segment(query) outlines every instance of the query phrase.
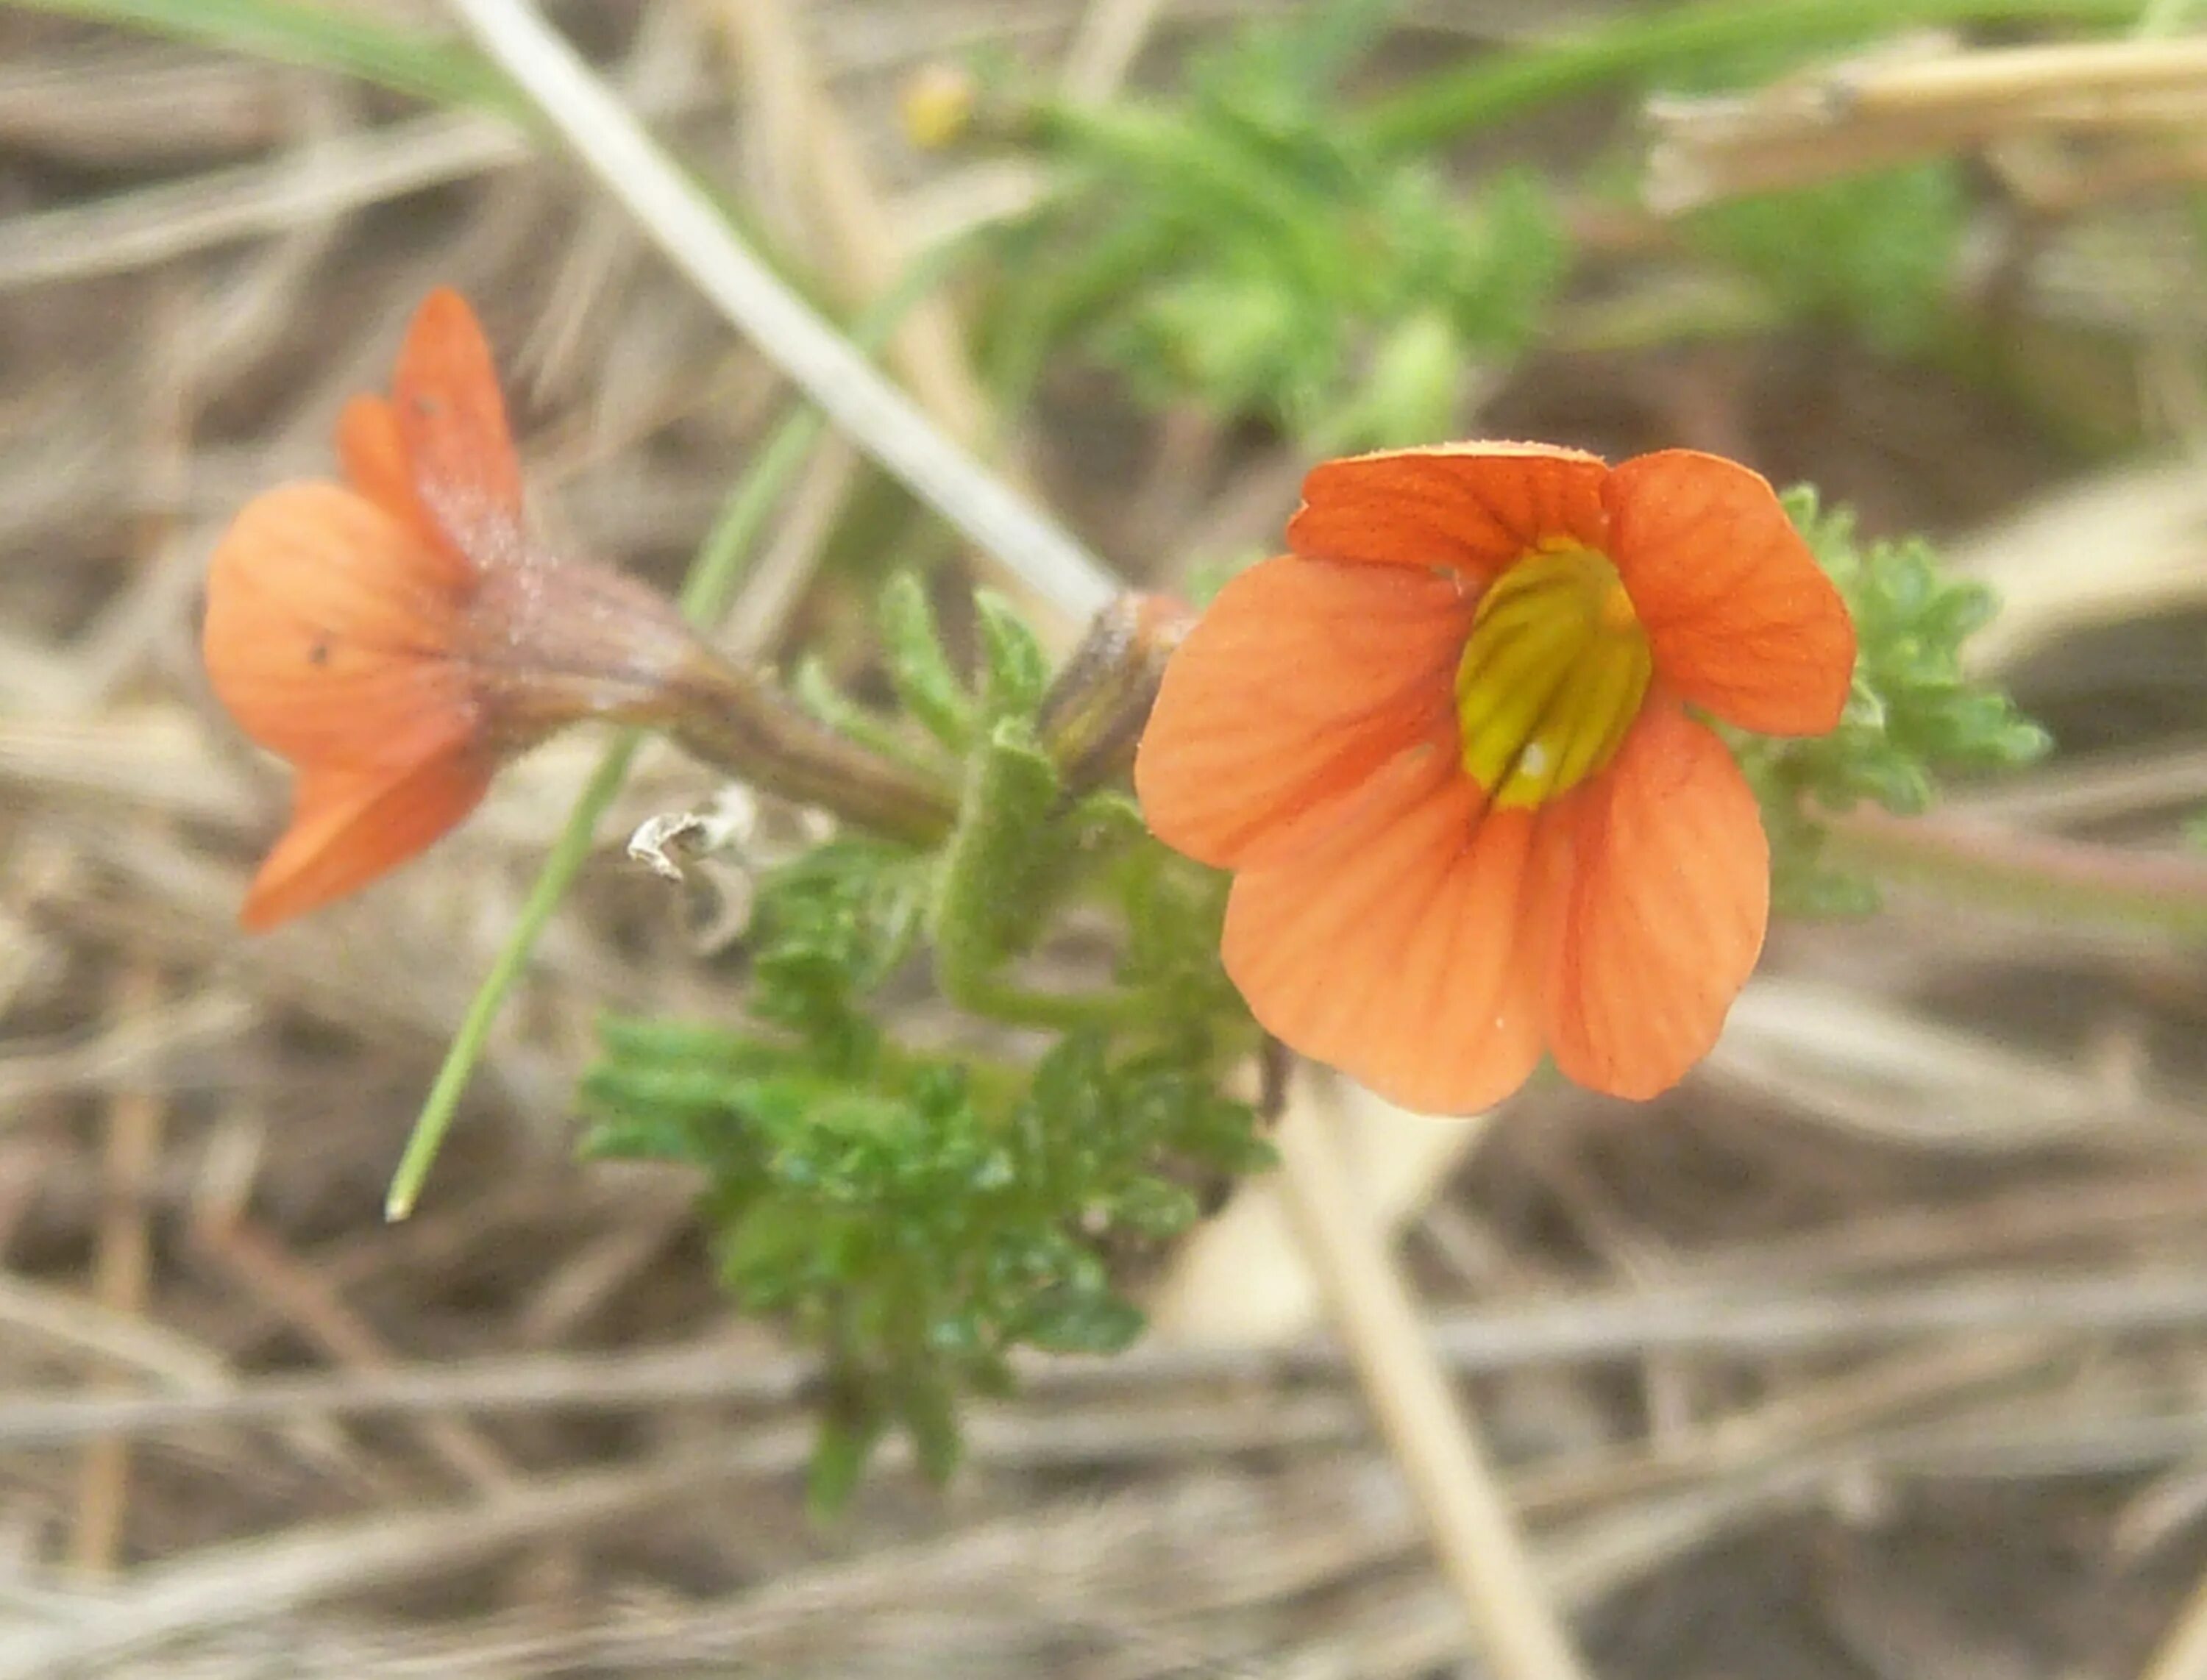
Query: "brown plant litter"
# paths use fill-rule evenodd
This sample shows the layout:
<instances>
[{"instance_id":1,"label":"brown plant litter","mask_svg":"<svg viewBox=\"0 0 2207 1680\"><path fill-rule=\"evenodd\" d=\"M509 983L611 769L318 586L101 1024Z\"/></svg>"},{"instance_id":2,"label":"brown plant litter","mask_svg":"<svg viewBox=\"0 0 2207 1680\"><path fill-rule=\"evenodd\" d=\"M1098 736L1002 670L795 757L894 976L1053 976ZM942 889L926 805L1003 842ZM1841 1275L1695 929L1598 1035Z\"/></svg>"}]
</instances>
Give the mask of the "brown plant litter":
<instances>
[{"instance_id":1,"label":"brown plant litter","mask_svg":"<svg viewBox=\"0 0 2207 1680\"><path fill-rule=\"evenodd\" d=\"M585 182L484 117L428 113L318 75L0 9L0 1678L596 1676L1429 1677L1464 1673L1465 1625L1337 1348L1315 1333L1254 1349L1181 1335L1104 1367L1031 1362L1022 1396L976 1414L970 1468L937 1496L894 1453L839 1528L803 1516L808 1365L715 1298L678 1177L571 1163L570 1089L604 1007L705 1014L727 1003L724 971L693 955L679 899L620 852L637 822L710 798L703 774L655 750L605 828L606 848L541 949L417 1217L380 1222L386 1175L438 1055L595 750L564 742L529 759L459 836L362 901L255 942L231 922L282 787L212 712L193 655L199 570L223 520L256 487L318 469L338 400L377 377L410 307L434 283L469 290L506 357L542 511L561 541L668 583L777 409L781 386ZM1401 1250L1441 1356L1483 1417L1547 1593L1609 1680L2110 1680L2138 1674L2207 1563L2207 986L2195 956L2166 942L2066 934L1905 894L1869 924L1788 928L1708 1073L1648 1112L1537 1088L1407 1223ZM1685 442L1815 478L1881 532L1929 525L2019 602L1988 647L2065 744L2044 769L1959 801L1985 823L2157 845L2207 798L2206 539L2196 459L2050 483L2056 456L1995 400L1941 379L1789 336L1739 346L1552 360L1495 395L1482 424L1614 450ZM992 39L1096 93L1221 6L811 0L765 48L815 76L770 135L722 53L745 34L709 0L589 9L607 75L739 193L803 218L807 171L838 183L807 243L859 292L942 205L989 197L991 164L909 153L891 122L902 75L939 54ZM1178 416L1151 423L1070 375L1020 443L1020 463L1095 549L1144 576L1277 530L1295 463ZM863 469L831 451L796 498L734 622L777 660L805 641L847 649L857 603L816 575L830 510ZM971 423L953 323L936 318L906 350L937 410ZM2074 539L2098 497L2130 535L2110 559ZM1092 481L1103 427L1131 451L1131 482Z\"/></svg>"}]
</instances>

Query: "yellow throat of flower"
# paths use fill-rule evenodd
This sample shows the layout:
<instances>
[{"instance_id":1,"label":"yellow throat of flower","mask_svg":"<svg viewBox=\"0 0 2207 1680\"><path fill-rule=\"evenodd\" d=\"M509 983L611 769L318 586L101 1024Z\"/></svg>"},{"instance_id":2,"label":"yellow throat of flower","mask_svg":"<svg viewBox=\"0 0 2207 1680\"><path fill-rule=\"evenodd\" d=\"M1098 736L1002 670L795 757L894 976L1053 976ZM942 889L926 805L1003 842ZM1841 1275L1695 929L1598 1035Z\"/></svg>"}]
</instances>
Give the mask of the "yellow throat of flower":
<instances>
[{"instance_id":1,"label":"yellow throat of flower","mask_svg":"<svg viewBox=\"0 0 2207 1680\"><path fill-rule=\"evenodd\" d=\"M1534 807L1570 790L1609 764L1643 702L1653 667L1648 639L1613 564L1600 553L1574 545L1539 549L1516 561L1491 584L1481 600L1457 672L1456 692L1464 767L1498 806Z\"/></svg>"}]
</instances>

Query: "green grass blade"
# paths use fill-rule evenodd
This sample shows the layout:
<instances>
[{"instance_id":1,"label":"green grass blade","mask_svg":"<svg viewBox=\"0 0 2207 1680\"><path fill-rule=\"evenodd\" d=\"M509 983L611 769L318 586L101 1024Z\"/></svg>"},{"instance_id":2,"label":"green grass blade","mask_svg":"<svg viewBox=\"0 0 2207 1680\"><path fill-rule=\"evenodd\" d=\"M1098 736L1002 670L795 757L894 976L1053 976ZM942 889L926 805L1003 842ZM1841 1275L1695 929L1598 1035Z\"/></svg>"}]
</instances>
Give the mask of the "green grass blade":
<instances>
[{"instance_id":1,"label":"green grass blade","mask_svg":"<svg viewBox=\"0 0 2207 1680\"><path fill-rule=\"evenodd\" d=\"M13 0L19 7L129 28L343 75L436 104L475 108L534 127L531 108L498 70L466 44L379 24L366 16L293 0Z\"/></svg>"}]
</instances>

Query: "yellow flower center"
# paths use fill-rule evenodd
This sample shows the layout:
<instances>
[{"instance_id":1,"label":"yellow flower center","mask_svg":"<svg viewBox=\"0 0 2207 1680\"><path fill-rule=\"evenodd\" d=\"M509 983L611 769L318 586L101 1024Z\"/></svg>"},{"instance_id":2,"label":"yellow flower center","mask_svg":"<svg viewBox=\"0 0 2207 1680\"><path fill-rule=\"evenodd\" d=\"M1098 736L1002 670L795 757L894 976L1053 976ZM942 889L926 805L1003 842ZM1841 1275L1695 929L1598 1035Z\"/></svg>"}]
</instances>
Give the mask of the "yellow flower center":
<instances>
[{"instance_id":1,"label":"yellow flower center","mask_svg":"<svg viewBox=\"0 0 2207 1680\"><path fill-rule=\"evenodd\" d=\"M1480 602L1459 667L1456 685L1463 765L1498 806L1534 807L1568 791L1606 767L1617 753L1644 697L1653 669L1648 640L1613 565L1600 553L1572 545L1539 549L1516 561L1491 584Z\"/></svg>"}]
</instances>

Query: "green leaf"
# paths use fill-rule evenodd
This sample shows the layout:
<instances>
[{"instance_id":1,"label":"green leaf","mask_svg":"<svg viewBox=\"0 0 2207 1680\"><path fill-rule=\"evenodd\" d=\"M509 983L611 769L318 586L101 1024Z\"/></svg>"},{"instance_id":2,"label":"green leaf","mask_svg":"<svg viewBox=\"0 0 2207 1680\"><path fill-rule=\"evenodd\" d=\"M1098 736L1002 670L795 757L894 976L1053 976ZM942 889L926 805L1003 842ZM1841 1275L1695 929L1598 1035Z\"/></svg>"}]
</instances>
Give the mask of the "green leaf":
<instances>
[{"instance_id":1,"label":"green leaf","mask_svg":"<svg viewBox=\"0 0 2207 1680\"><path fill-rule=\"evenodd\" d=\"M1532 344L1546 321L1546 308L1564 280L1572 249L1553 192L1540 176L1524 169L1497 171L1452 226L1452 236L1440 254L1438 302L1452 307L1457 328L1468 343L1487 350L1519 351Z\"/></svg>"},{"instance_id":2,"label":"green leaf","mask_svg":"<svg viewBox=\"0 0 2207 1680\"><path fill-rule=\"evenodd\" d=\"M844 1067L819 1043L771 1044L713 1028L620 1022L607 1031L613 1055L587 1081L591 1109L709 1175L702 1202L722 1285L747 1311L775 1314L823 1351L830 1374L811 1490L818 1510L840 1508L886 1426L905 1428L929 1474L950 1474L960 1453L957 1410L961 1394L1005 1391L1009 1348L1022 1344L1102 1354L1123 1348L1140 1331L1141 1314L1115 1291L1105 1252L1170 1236L1196 1217L1195 1198L1181 1181L1266 1158L1248 1109L1218 1095L1216 1046L1200 1022L1174 1021L1167 1044L1151 1025L1137 1030L1147 1047L1127 1053L1100 1027L1066 1036L1025 1077L985 1081L964 1063L897 1046L874 1027L875 1055L862 1067ZM645 1136L631 1114L649 1114L666 1130ZM849 860L809 877L847 880Z\"/></svg>"},{"instance_id":3,"label":"green leaf","mask_svg":"<svg viewBox=\"0 0 2207 1680\"><path fill-rule=\"evenodd\" d=\"M1462 382L1468 360L1454 324L1439 310L1425 310L1385 328L1374 348L1370 372L1343 406L1314 432L1313 445L1328 453L1404 445L1450 434L1460 404Z\"/></svg>"},{"instance_id":4,"label":"green leaf","mask_svg":"<svg viewBox=\"0 0 2207 1680\"><path fill-rule=\"evenodd\" d=\"M581 1093L585 1101L604 1112L652 1115L675 1121L692 1121L739 1108L757 1081L723 1071L670 1062L613 1062L601 1064L586 1077Z\"/></svg>"},{"instance_id":5,"label":"green leaf","mask_svg":"<svg viewBox=\"0 0 2207 1680\"><path fill-rule=\"evenodd\" d=\"M604 1117L594 1119L585 1130L577 1149L579 1157L585 1160L628 1160L686 1163L693 1159L692 1131L685 1117L652 1111L629 1112L601 1090L589 1090L587 1079L583 1098L585 1106L598 1109Z\"/></svg>"},{"instance_id":6,"label":"green leaf","mask_svg":"<svg viewBox=\"0 0 2207 1680\"><path fill-rule=\"evenodd\" d=\"M1034 894L1044 849L1039 838L1058 802L1060 786L1056 768L1024 720L1005 719L997 722L971 762L960 815L942 859L930 923L938 969L947 992L956 999L1032 939L1038 910Z\"/></svg>"},{"instance_id":7,"label":"green leaf","mask_svg":"<svg viewBox=\"0 0 2207 1680\"><path fill-rule=\"evenodd\" d=\"M921 579L910 573L898 573L883 586L879 604L879 624L888 673L900 700L916 721L952 751L963 752L975 737L976 714L972 700L956 676L942 645L934 612Z\"/></svg>"},{"instance_id":8,"label":"green leaf","mask_svg":"<svg viewBox=\"0 0 2207 1680\"><path fill-rule=\"evenodd\" d=\"M1053 1291L1035 1301L1025 1338L1033 1346L1051 1353L1101 1355L1119 1353L1132 1345L1145 1327L1145 1315L1133 1305L1109 1294L1071 1290Z\"/></svg>"},{"instance_id":9,"label":"green leaf","mask_svg":"<svg viewBox=\"0 0 2207 1680\"><path fill-rule=\"evenodd\" d=\"M2045 751L2049 737L1998 690L1966 676L1963 644L1991 618L1995 600L1979 583L1948 577L1927 542L1859 541L1848 510L1820 510L1815 492L1803 486L1785 493L1782 502L1847 601L1859 645L1852 689L1842 725L1827 736L1794 740L1742 740L1736 744L1744 769L1761 801L1772 850L1774 903L1789 909L1860 909L1875 902L1869 883L1833 872L1821 860L1824 837L1816 810L1843 810L1867 798L1900 815L1917 815L1931 806L1942 777L2015 768Z\"/></svg>"},{"instance_id":10,"label":"green leaf","mask_svg":"<svg viewBox=\"0 0 2207 1680\"><path fill-rule=\"evenodd\" d=\"M1194 1224L1200 1214L1196 1197L1187 1187L1162 1179L1145 1176L1133 1179L1113 1200L1109 1210L1113 1223L1139 1236L1160 1240L1177 1235Z\"/></svg>"},{"instance_id":11,"label":"green leaf","mask_svg":"<svg viewBox=\"0 0 2207 1680\"><path fill-rule=\"evenodd\" d=\"M804 1198L766 1197L747 1208L741 1221L727 1231L716 1251L722 1276L739 1296L762 1306L822 1271L832 1274L840 1268L819 1265L816 1256L835 1257L839 1245L822 1229L816 1211Z\"/></svg>"},{"instance_id":12,"label":"green leaf","mask_svg":"<svg viewBox=\"0 0 2207 1680\"><path fill-rule=\"evenodd\" d=\"M833 1521L845 1510L884 1432L887 1420L868 1409L853 1415L830 1414L823 1419L810 1463L807 1483L807 1507L816 1521Z\"/></svg>"},{"instance_id":13,"label":"green leaf","mask_svg":"<svg viewBox=\"0 0 2207 1680\"><path fill-rule=\"evenodd\" d=\"M912 1442L917 1460L923 1474L937 1485L947 1483L963 1459L963 1441L957 1420L954 1395L947 1384L920 1376L908 1384L899 1395L898 1416Z\"/></svg>"},{"instance_id":14,"label":"green leaf","mask_svg":"<svg viewBox=\"0 0 2207 1680\"><path fill-rule=\"evenodd\" d=\"M650 1071L701 1070L732 1075L754 1075L772 1067L777 1054L716 1024L608 1013L599 1018L598 1032L604 1049L615 1063Z\"/></svg>"},{"instance_id":15,"label":"green leaf","mask_svg":"<svg viewBox=\"0 0 2207 1680\"><path fill-rule=\"evenodd\" d=\"M835 685L824 664L816 657L807 656L799 662L791 679L790 696L810 715L835 732L894 762L935 773L941 762L920 743L882 717L849 699Z\"/></svg>"},{"instance_id":16,"label":"green leaf","mask_svg":"<svg viewBox=\"0 0 2207 1680\"><path fill-rule=\"evenodd\" d=\"M1858 330L1874 346L1892 353L1919 352L1936 340L1947 313L1965 224L1967 200L1958 164L1943 159L1795 190L1739 198L1700 212L1689 224L1702 242L1758 279L1783 305L1804 315L1834 318Z\"/></svg>"},{"instance_id":17,"label":"green leaf","mask_svg":"<svg viewBox=\"0 0 2207 1680\"><path fill-rule=\"evenodd\" d=\"M984 655L982 712L991 726L1009 718L1032 719L1050 683L1050 661L1030 629L1009 601L994 591L981 589L974 596Z\"/></svg>"},{"instance_id":18,"label":"green leaf","mask_svg":"<svg viewBox=\"0 0 2207 1680\"><path fill-rule=\"evenodd\" d=\"M1303 50L1284 51L1280 32L1255 28L1205 61L1184 103L1119 101L1103 108L1038 102L1038 131L1068 184L1038 219L1056 236L1022 245L1018 290L1082 297L1081 318L1057 317L1126 371L1136 392L1161 405L1193 401L1222 416L1249 416L1282 427L1317 452L1421 439L1454 429L1460 386L1470 372L1502 366L1531 343L1545 321L1570 251L1552 187L1533 170L1502 170L1468 193L1421 159L1383 157L1344 126L1326 79L1302 75ZM1113 253L1109 286L1098 285L1101 249Z\"/></svg>"},{"instance_id":19,"label":"green leaf","mask_svg":"<svg viewBox=\"0 0 2207 1680\"><path fill-rule=\"evenodd\" d=\"M852 1014L853 1001L879 986L912 954L921 932L930 872L926 861L883 842L849 838L828 844L764 875L753 912L751 952L755 981L750 1007L761 1018L816 1035L827 1035L848 1049L865 1031Z\"/></svg>"}]
</instances>

